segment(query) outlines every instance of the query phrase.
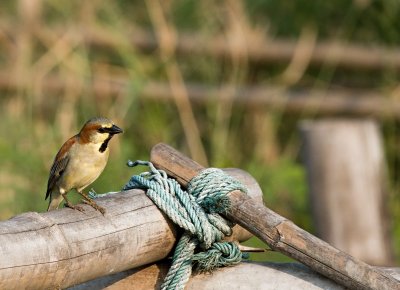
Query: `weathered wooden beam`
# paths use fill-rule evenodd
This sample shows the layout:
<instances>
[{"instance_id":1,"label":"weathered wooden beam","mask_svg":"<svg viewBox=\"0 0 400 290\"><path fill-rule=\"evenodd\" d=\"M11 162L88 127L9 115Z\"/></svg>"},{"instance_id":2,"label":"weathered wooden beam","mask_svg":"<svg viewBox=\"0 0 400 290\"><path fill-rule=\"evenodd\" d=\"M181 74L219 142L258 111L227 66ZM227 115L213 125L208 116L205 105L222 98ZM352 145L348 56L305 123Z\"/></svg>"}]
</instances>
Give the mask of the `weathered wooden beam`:
<instances>
[{"instance_id":1,"label":"weathered wooden beam","mask_svg":"<svg viewBox=\"0 0 400 290\"><path fill-rule=\"evenodd\" d=\"M103 276L148 264L163 259L171 252L176 240L176 229L157 208L142 190L130 190L98 199L98 203L107 210L105 217L87 205L83 205L85 212L81 212L67 208L44 213L31 212L19 215L9 220L0 222L0 289L55 289L64 288ZM259 203L262 199L261 190L255 180L246 172L236 169L226 170L251 188L250 192ZM233 238L244 241L251 236L248 232L235 225Z\"/></svg>"},{"instance_id":2,"label":"weathered wooden beam","mask_svg":"<svg viewBox=\"0 0 400 290\"><path fill-rule=\"evenodd\" d=\"M335 248L298 227L292 222L279 215L261 204L255 203L245 194L239 191L234 191L229 194L232 207L226 217L245 228L266 243L273 249L281 252L299 261L325 276L350 289L366 289L387 290L400 289L400 282L390 275L355 258ZM185 156L166 144L159 144L152 148L151 160L157 167L164 170L185 186L195 176L204 168L194 161Z\"/></svg>"},{"instance_id":3,"label":"weathered wooden beam","mask_svg":"<svg viewBox=\"0 0 400 290\"><path fill-rule=\"evenodd\" d=\"M377 123L372 120L358 119L322 119L324 120L306 121L302 122L300 128L303 144L303 157L307 171L313 215L318 236L329 243L361 260L374 265L391 265L393 261L391 241L388 229L388 214L385 207L388 197L386 164L384 154L383 146Z\"/></svg>"}]
</instances>

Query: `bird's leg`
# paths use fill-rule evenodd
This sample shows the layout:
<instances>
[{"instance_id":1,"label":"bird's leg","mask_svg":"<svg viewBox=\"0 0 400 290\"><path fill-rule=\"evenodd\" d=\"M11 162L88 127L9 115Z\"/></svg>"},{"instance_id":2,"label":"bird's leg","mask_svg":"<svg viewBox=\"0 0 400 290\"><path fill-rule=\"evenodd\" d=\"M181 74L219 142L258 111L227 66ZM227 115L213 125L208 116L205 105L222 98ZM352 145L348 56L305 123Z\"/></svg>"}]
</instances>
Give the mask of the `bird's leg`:
<instances>
[{"instance_id":1,"label":"bird's leg","mask_svg":"<svg viewBox=\"0 0 400 290\"><path fill-rule=\"evenodd\" d=\"M77 205L73 205L68 199L67 200L66 193L62 194L62 195L65 201L65 206L71 208L71 209L75 209L80 211L83 212L84 210L81 206Z\"/></svg>"},{"instance_id":2,"label":"bird's leg","mask_svg":"<svg viewBox=\"0 0 400 290\"><path fill-rule=\"evenodd\" d=\"M84 199L82 201L87 204L91 206L95 209L99 211L104 215L105 213L105 209L102 207L96 204L91 198L81 191L78 191L78 192Z\"/></svg>"}]
</instances>

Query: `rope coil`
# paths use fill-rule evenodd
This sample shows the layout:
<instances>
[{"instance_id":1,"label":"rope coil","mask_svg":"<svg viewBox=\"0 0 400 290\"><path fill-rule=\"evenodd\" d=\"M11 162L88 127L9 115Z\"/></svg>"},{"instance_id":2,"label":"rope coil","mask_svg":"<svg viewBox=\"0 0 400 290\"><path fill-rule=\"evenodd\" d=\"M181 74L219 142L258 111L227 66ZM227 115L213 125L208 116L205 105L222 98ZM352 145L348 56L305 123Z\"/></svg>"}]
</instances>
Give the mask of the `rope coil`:
<instances>
[{"instance_id":1,"label":"rope coil","mask_svg":"<svg viewBox=\"0 0 400 290\"><path fill-rule=\"evenodd\" d=\"M156 169L151 162L138 160L134 162L128 161L128 167L134 167L140 165L148 166L149 171L133 176L123 188L125 190L137 188L146 190L146 195L176 224L185 230L176 247L172 258L173 262L161 288L165 290L176 289L183 289L189 279L192 272L192 265L195 265L197 270L201 272L209 272L218 267L238 264L242 258L242 254L236 244L232 242L220 242L224 237L232 234L232 224L223 218L219 213L225 213L229 210L230 204L227 194L232 191L237 190L247 192L246 188L238 181L221 170L214 168L205 169L189 182L187 191L184 191L176 180L168 177L165 171ZM195 253L196 247L200 247L201 251Z\"/></svg>"}]
</instances>

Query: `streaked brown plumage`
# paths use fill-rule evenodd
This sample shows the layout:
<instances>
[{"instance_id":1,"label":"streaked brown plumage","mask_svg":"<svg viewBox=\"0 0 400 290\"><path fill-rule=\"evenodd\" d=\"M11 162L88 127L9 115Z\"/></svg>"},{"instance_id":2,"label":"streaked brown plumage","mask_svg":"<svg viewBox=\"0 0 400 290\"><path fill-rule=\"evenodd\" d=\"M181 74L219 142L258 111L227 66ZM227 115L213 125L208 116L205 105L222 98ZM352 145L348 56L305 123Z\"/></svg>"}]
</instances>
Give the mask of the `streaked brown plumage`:
<instances>
[{"instance_id":1,"label":"streaked brown plumage","mask_svg":"<svg viewBox=\"0 0 400 290\"><path fill-rule=\"evenodd\" d=\"M104 209L99 206L85 194L82 190L95 181L101 173L105 167L108 159L109 152L108 143L114 135L124 132L119 127L115 125L109 120L105 118L93 118L87 121L79 133L68 140L63 144L56 156L50 172L45 200L50 197L48 211L58 208L63 199L68 207L83 211L82 207L76 205L72 205L65 195L72 189L76 189L79 194L83 196L83 201L103 213Z\"/></svg>"}]
</instances>

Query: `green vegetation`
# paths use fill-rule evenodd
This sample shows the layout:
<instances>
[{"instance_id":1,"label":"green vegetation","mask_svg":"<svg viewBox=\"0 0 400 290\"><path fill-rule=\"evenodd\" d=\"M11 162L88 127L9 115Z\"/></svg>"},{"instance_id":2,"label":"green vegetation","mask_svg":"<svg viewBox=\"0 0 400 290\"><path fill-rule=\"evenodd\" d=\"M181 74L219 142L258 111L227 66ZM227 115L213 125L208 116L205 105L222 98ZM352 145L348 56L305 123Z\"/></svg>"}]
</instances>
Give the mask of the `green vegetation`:
<instances>
[{"instance_id":1,"label":"green vegetation","mask_svg":"<svg viewBox=\"0 0 400 290\"><path fill-rule=\"evenodd\" d=\"M308 67L297 81L286 83L284 77L288 63L260 65L229 56L219 58L211 55L175 55L167 47L146 51L135 48L129 43L132 36L144 30L151 31L157 39L167 27L174 33L196 34L206 37L219 36L227 38L238 30L272 39L283 37L297 39L308 31L319 40L337 39L343 42L357 42L366 46L377 45L395 47L400 45L400 2L392 0L380 1L359 0L349 1L270 1L266 0L186 1L167 1L160 6L157 1L78 1L4 1L0 13L0 83L18 83L19 85L0 85L0 220L27 211L44 211L48 204L44 199L49 168L58 149L67 138L76 133L87 119L96 115L109 117L125 129L125 133L112 140L110 162L100 177L92 186L98 193L119 190L135 171L125 166L127 159L149 159L149 149L158 142L165 142L192 156L202 158L203 149L210 165L217 167L238 167L248 171L258 180L265 193L265 200L269 207L294 221L300 226L311 231L313 227L308 205L305 172L299 159L298 121L305 118L315 118L319 113L289 113L285 111L234 104L230 98L186 105L177 100L150 99L143 96L143 90L149 81L162 81L179 90L181 77L185 83L193 82L212 85L228 84L233 89L242 84L260 84L326 90L332 87L355 87L390 92L398 90L399 72L390 68L378 71L352 71L324 65ZM400 220L400 137L399 124L394 120L384 120L382 125L390 175L391 200L390 206L397 257L400 257L400 224L394 222ZM78 33L90 30L118 45L112 47L85 41ZM97 79L128 79L125 90L115 91L106 82L99 90L93 87ZM51 76L59 77L66 86L49 89ZM190 110L196 122L191 122Z\"/></svg>"}]
</instances>

